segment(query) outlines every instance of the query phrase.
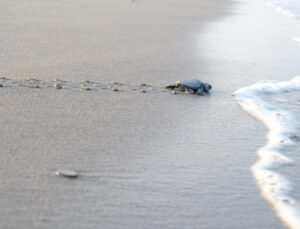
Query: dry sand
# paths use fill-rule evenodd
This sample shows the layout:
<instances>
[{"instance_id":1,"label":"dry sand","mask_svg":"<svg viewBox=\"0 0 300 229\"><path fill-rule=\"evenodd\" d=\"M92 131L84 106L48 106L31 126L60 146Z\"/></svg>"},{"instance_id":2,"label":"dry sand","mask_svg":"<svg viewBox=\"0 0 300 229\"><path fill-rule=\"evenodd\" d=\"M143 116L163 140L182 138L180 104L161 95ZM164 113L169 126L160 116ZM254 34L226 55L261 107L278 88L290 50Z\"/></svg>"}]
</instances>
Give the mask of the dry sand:
<instances>
[{"instance_id":1,"label":"dry sand","mask_svg":"<svg viewBox=\"0 0 300 229\"><path fill-rule=\"evenodd\" d=\"M276 35L266 21L251 28L252 17L265 16L265 11L256 11L258 2L237 4L221 0L207 1L151 0L122 1L118 0L69 1L63 0L45 1L1 0L0 17L0 76L11 79L0 91L0 162L0 228L7 228L241 228L284 228L271 209L260 197L249 169L256 159L255 150L263 144L265 131L260 123L255 121L240 109L231 96L232 91L263 78L286 77L284 68L272 69L279 59L270 60L261 47L253 42L259 31ZM20 81L29 77L49 83L56 78L66 81L68 85L79 85L80 80L108 83L114 81L132 85L143 83L159 86L184 78L197 78L212 83L214 88L210 96L202 97L187 95L176 95L160 92L139 93L128 90L117 92L109 90L81 90L75 87L66 87L60 90L49 87L31 88L20 86ZM80 172L79 178L70 179L54 175L56 169L71 169ZM291 64L295 56L286 56L284 67ZM275 13L267 11L269 17L280 20ZM253 47L260 47L256 53ZM281 44L283 37L276 41ZM267 43L267 38L259 38Z\"/></svg>"}]
</instances>

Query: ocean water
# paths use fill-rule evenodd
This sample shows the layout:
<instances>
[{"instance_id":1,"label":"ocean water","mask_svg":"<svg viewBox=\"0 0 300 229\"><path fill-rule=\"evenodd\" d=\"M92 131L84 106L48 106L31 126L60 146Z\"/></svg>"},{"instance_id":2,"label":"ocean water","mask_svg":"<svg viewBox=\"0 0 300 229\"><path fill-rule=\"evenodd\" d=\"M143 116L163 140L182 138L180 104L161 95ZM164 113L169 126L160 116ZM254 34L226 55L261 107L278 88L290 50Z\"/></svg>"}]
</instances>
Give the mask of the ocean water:
<instances>
[{"instance_id":1,"label":"ocean water","mask_svg":"<svg viewBox=\"0 0 300 229\"><path fill-rule=\"evenodd\" d=\"M264 199L268 201L273 208L279 218L290 228L300 229L300 191L300 179L298 175L300 171L300 76L296 76L291 79L286 81L277 81L271 80L258 82L253 85L239 89L234 94L237 101L242 107L246 111L264 124L268 129L267 139L266 144L257 151L258 159L251 169L253 175ZM291 22L299 26L300 24L300 0L274 0L266 3L266 6L271 7L282 14L291 18ZM291 41L300 42L300 27L299 28L299 36L295 37L291 37ZM300 52L300 46L298 50L294 50Z\"/></svg>"},{"instance_id":2,"label":"ocean water","mask_svg":"<svg viewBox=\"0 0 300 229\"><path fill-rule=\"evenodd\" d=\"M299 21L300 17L300 1L298 0L275 0L268 2L267 5L274 8L285 15L295 19Z\"/></svg>"},{"instance_id":3,"label":"ocean water","mask_svg":"<svg viewBox=\"0 0 300 229\"><path fill-rule=\"evenodd\" d=\"M300 27L300 0L272 0L274 1L267 2L267 4L266 5L273 8L284 15L290 17L293 21L293 22L298 24ZM299 36L293 38L294 41L299 42L300 42L300 30L299 32Z\"/></svg>"}]
</instances>

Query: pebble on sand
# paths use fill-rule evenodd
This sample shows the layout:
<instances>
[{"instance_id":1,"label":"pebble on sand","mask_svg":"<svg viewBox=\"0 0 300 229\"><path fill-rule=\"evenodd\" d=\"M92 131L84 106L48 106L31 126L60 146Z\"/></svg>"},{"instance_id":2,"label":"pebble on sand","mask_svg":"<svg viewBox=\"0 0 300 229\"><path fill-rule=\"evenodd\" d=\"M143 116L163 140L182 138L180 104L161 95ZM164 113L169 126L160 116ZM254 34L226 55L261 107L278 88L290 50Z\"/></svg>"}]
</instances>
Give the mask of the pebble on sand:
<instances>
[{"instance_id":1,"label":"pebble on sand","mask_svg":"<svg viewBox=\"0 0 300 229\"><path fill-rule=\"evenodd\" d=\"M71 170L63 169L59 170L58 170L54 173L58 176L62 176L70 178L74 178L78 177L79 174L75 171Z\"/></svg>"},{"instance_id":2,"label":"pebble on sand","mask_svg":"<svg viewBox=\"0 0 300 229\"><path fill-rule=\"evenodd\" d=\"M83 90L93 90L85 85L80 85L80 88Z\"/></svg>"},{"instance_id":3,"label":"pebble on sand","mask_svg":"<svg viewBox=\"0 0 300 229\"><path fill-rule=\"evenodd\" d=\"M81 80L81 83L90 83L90 81L88 80Z\"/></svg>"},{"instance_id":4,"label":"pebble on sand","mask_svg":"<svg viewBox=\"0 0 300 229\"><path fill-rule=\"evenodd\" d=\"M38 85L31 85L27 87L31 88L40 88L40 86Z\"/></svg>"},{"instance_id":5,"label":"pebble on sand","mask_svg":"<svg viewBox=\"0 0 300 229\"><path fill-rule=\"evenodd\" d=\"M62 89L62 86L58 83L54 83L53 88L58 89Z\"/></svg>"},{"instance_id":6,"label":"pebble on sand","mask_svg":"<svg viewBox=\"0 0 300 229\"><path fill-rule=\"evenodd\" d=\"M115 92L120 91L116 88L112 88L111 90Z\"/></svg>"},{"instance_id":7,"label":"pebble on sand","mask_svg":"<svg viewBox=\"0 0 300 229\"><path fill-rule=\"evenodd\" d=\"M0 87L3 87L3 84L0 84Z\"/></svg>"}]
</instances>

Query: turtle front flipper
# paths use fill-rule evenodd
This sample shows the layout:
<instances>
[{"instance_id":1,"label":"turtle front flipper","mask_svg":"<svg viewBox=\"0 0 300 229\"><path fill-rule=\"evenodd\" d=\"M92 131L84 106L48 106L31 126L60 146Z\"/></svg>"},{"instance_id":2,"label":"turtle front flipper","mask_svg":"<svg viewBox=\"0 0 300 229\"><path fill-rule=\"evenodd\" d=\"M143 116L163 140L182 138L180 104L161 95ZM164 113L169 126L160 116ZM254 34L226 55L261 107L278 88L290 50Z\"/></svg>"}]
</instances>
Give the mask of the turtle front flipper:
<instances>
[{"instance_id":1,"label":"turtle front flipper","mask_svg":"<svg viewBox=\"0 0 300 229\"><path fill-rule=\"evenodd\" d=\"M197 94L201 96L204 96L205 95L205 91L203 87L202 87L198 89L196 93Z\"/></svg>"},{"instance_id":2,"label":"turtle front flipper","mask_svg":"<svg viewBox=\"0 0 300 229\"><path fill-rule=\"evenodd\" d=\"M198 90L199 89L192 89L193 93L196 94Z\"/></svg>"}]
</instances>

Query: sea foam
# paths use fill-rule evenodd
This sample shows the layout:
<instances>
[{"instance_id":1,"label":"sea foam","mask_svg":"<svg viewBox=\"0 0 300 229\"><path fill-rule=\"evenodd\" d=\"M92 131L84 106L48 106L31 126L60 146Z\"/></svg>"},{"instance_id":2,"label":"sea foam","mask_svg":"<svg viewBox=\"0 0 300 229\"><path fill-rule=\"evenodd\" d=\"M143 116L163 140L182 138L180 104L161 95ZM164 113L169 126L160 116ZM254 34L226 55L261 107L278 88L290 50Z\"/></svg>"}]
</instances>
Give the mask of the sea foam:
<instances>
[{"instance_id":1,"label":"sea foam","mask_svg":"<svg viewBox=\"0 0 300 229\"><path fill-rule=\"evenodd\" d=\"M278 168L295 163L292 159L282 154L283 149L293 144L293 140L296 136L295 120L293 118L290 112L270 104L260 98L259 95L270 94L276 94L300 90L300 75L288 81L281 82L273 81L261 81L254 85L237 90L234 95L239 104L250 114L264 123L269 130L267 137L267 144L257 151L259 159L251 168L254 177L261 191L263 197L271 204L282 221L291 228L298 229L300 228L300 206L298 202L290 196L293 184L284 176L277 171Z\"/></svg>"}]
</instances>

